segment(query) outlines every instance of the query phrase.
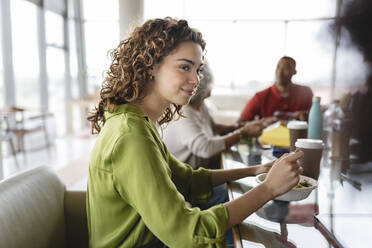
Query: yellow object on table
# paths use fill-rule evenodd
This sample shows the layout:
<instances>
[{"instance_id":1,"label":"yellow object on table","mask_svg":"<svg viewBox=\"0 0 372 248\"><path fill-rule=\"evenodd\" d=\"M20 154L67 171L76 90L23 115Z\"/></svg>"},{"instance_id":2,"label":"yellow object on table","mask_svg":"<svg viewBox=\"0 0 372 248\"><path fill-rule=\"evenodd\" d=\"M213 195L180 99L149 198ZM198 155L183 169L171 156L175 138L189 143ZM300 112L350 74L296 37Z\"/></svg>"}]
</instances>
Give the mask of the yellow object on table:
<instances>
[{"instance_id":1,"label":"yellow object on table","mask_svg":"<svg viewBox=\"0 0 372 248\"><path fill-rule=\"evenodd\" d=\"M289 148L290 144L289 133L289 129L286 127L280 124L280 122L277 122L263 130L263 134L259 137L259 142L260 140L261 144L267 145L271 144L275 146L275 147L284 148Z\"/></svg>"}]
</instances>

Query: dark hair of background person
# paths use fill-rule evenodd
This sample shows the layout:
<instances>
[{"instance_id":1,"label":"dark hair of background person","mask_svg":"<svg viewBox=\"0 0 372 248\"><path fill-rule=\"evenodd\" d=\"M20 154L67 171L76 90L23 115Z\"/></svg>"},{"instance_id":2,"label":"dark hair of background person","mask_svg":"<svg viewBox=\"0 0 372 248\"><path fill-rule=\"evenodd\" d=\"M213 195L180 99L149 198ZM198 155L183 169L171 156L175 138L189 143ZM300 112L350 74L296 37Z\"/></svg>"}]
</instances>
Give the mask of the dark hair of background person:
<instances>
[{"instance_id":1,"label":"dark hair of background person","mask_svg":"<svg viewBox=\"0 0 372 248\"><path fill-rule=\"evenodd\" d=\"M149 85L154 79L151 74L153 67L157 64L175 48L182 42L191 41L200 45L204 51L206 44L200 32L189 27L186 20L178 20L169 17L162 19L153 19L146 21L143 25L138 27L125 39L121 41L117 48L110 51L110 56L112 61L110 67L105 73L105 77L100 92L100 100L98 106L88 114L88 119L91 123L91 129L92 133L99 133L106 120L104 114L105 111L112 112L117 105L140 101L146 96L146 91ZM165 110L158 123L161 124L171 121L176 113L180 115L182 106L173 104Z\"/></svg>"},{"instance_id":2,"label":"dark hair of background person","mask_svg":"<svg viewBox=\"0 0 372 248\"><path fill-rule=\"evenodd\" d=\"M279 61L280 61L284 59L290 61L291 61L292 65L293 63L294 69L296 67L296 63L295 59L291 58L293 57L286 56L284 56L280 58Z\"/></svg>"},{"instance_id":3,"label":"dark hair of background person","mask_svg":"<svg viewBox=\"0 0 372 248\"><path fill-rule=\"evenodd\" d=\"M202 78L195 93L190 100L189 104L191 105L199 103L205 99L210 93L211 87L212 82L213 84L213 77L208 64L206 62L205 65L203 67L202 74Z\"/></svg>"},{"instance_id":4,"label":"dark hair of background person","mask_svg":"<svg viewBox=\"0 0 372 248\"><path fill-rule=\"evenodd\" d=\"M336 23L335 28L344 28L350 35L351 42L362 54L366 63L368 64L369 68L366 85L367 89L366 93L358 92L352 96L352 105L350 109L353 121L353 136L359 140L360 144L360 161L363 162L372 160L372 81L372 0L353 0L348 2L347 0L343 15ZM340 33L344 33L342 29Z\"/></svg>"}]
</instances>

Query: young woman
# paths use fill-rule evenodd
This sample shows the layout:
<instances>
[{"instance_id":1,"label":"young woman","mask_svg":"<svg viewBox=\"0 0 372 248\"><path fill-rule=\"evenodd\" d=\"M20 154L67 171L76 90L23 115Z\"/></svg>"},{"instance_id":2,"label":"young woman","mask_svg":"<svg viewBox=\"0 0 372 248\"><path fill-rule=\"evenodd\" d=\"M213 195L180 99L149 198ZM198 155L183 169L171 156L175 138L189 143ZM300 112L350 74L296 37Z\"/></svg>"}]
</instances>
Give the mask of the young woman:
<instances>
[{"instance_id":1,"label":"young woman","mask_svg":"<svg viewBox=\"0 0 372 248\"><path fill-rule=\"evenodd\" d=\"M301 170L296 161L302 156L301 152L286 155L274 163L265 182L248 192L238 199L224 204L220 204L203 211L198 208L188 208L186 200L193 204L206 202L212 195L212 187L233 180L267 171L269 167L257 167L253 172L251 168L231 170L209 170L201 168L196 170L174 158L168 151L154 125L168 122L181 110L181 106L187 104L197 87L203 63L203 54L205 43L200 33L190 28L185 20L176 20L167 18L150 20L135 29L129 37L121 42L111 54L112 62L101 89L101 100L98 107L88 118L92 123L92 130L99 133L90 160L87 199L87 207L88 223L91 247L161 247L165 245L171 247L224 247L224 237L226 230L239 223L271 199L291 189L298 181Z\"/></svg>"}]
</instances>

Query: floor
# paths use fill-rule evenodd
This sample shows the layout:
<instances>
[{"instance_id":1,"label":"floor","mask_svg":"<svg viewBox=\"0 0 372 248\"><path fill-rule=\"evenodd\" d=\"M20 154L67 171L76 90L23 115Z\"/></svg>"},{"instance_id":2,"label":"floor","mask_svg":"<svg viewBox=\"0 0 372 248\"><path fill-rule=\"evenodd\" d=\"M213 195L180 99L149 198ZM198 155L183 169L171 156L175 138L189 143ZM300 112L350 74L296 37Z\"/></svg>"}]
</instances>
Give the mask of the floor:
<instances>
[{"instance_id":1,"label":"floor","mask_svg":"<svg viewBox=\"0 0 372 248\"><path fill-rule=\"evenodd\" d=\"M90 152L94 144L95 139L94 135L90 135L86 133L82 134L65 136L55 138L51 145L47 148L41 148L29 150L25 153L17 153L16 161L12 155L3 155L2 165L3 163L3 177L6 178L19 172L39 166L50 166L54 168L61 179L66 185L68 189L81 190L86 189L86 185Z\"/></svg>"}]
</instances>

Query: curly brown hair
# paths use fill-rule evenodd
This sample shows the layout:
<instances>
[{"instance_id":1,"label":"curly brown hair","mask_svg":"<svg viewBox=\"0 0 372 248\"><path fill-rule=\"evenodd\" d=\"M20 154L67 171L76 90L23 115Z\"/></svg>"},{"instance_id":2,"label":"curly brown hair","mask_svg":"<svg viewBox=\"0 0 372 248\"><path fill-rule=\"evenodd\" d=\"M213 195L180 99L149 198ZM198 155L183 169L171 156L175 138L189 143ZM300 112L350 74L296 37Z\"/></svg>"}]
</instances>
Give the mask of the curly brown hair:
<instances>
[{"instance_id":1,"label":"curly brown hair","mask_svg":"<svg viewBox=\"0 0 372 248\"><path fill-rule=\"evenodd\" d=\"M203 51L206 44L200 32L189 27L186 20L178 20L169 17L162 19L151 19L133 30L129 37L121 41L117 48L110 51L110 55L112 60L109 70L106 71L105 76L100 93L100 101L97 107L88 114L88 119L91 123L91 129L92 133L99 133L106 120L104 116L105 111L112 112L116 106L142 100L146 95L146 89L149 81L153 80L151 73L153 66L157 64L175 48L182 42L191 41L200 45ZM171 104L174 106L167 107L159 121L159 125L171 121L176 113L181 115L181 105Z\"/></svg>"}]
</instances>

